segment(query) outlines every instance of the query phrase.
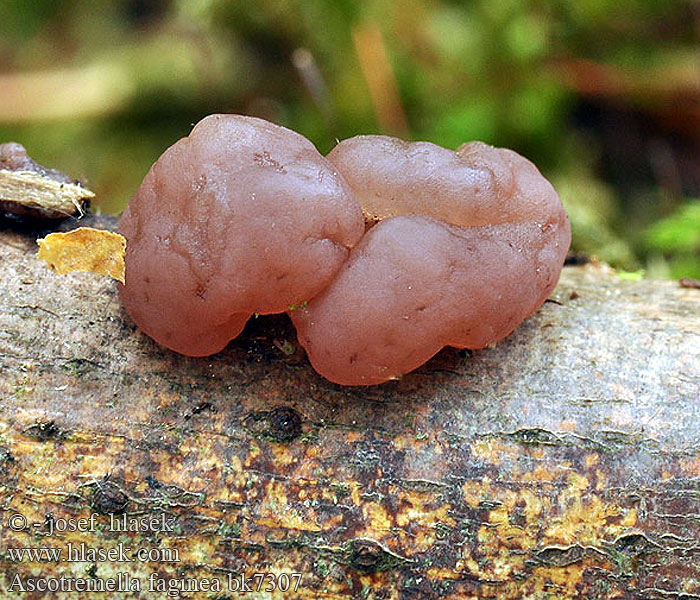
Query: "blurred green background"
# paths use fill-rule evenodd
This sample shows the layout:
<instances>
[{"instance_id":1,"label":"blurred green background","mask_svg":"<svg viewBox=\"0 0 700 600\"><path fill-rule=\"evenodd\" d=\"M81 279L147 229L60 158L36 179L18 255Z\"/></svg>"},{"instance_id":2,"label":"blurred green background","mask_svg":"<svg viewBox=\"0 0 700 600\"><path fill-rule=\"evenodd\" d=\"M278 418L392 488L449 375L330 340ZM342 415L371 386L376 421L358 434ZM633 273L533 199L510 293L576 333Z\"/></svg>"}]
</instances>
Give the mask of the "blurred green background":
<instances>
[{"instance_id":1,"label":"blurred green background","mask_svg":"<svg viewBox=\"0 0 700 600\"><path fill-rule=\"evenodd\" d=\"M325 154L338 139L375 131L430 141L452 148L472 138L515 149L534 161L559 190L573 223L575 250L596 256L632 276L700 278L700 2L691 0L471 0L254 0L0 0L0 141L21 141L37 161L83 179L98 195L97 207L104 212L119 212L157 156L207 113L238 112L262 117L304 133Z\"/></svg>"}]
</instances>

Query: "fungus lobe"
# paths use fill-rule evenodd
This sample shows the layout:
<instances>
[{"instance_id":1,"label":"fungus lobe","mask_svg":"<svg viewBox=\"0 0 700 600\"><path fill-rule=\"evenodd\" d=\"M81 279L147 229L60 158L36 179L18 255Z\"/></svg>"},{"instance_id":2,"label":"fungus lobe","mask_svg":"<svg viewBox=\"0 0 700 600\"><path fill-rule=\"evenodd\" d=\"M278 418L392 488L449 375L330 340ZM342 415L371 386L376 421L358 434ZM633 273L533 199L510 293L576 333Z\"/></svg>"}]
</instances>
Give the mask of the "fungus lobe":
<instances>
[{"instance_id":1,"label":"fungus lobe","mask_svg":"<svg viewBox=\"0 0 700 600\"><path fill-rule=\"evenodd\" d=\"M480 349L503 338L542 304L555 286L570 242L570 225L554 189L529 161L513 152L479 143L466 144L453 152L425 142L411 143L383 136L362 136L343 141L328 155L352 187L368 220L380 221L366 233L330 286L291 316L313 366L328 379L340 384L367 385L395 379L423 364L443 347Z\"/></svg>"},{"instance_id":2,"label":"fungus lobe","mask_svg":"<svg viewBox=\"0 0 700 600\"><path fill-rule=\"evenodd\" d=\"M120 289L124 306L139 327L161 344L183 354L197 356L214 354L239 334L252 313L279 313L316 295L329 284L363 233L362 214L353 194L334 166L302 135L260 119L236 115L212 115L199 122L188 136L173 144L154 164L120 218L119 231L127 238L126 285Z\"/></svg>"}]
</instances>

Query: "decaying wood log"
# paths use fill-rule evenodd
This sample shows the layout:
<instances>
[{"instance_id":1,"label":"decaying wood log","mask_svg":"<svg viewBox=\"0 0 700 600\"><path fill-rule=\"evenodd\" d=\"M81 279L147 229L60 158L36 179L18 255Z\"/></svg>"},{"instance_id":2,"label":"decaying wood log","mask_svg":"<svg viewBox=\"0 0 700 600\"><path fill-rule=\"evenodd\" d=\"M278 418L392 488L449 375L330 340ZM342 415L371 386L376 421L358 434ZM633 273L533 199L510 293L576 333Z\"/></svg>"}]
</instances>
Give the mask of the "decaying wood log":
<instances>
[{"instance_id":1,"label":"decaying wood log","mask_svg":"<svg viewBox=\"0 0 700 600\"><path fill-rule=\"evenodd\" d=\"M567 267L551 300L497 347L472 353L447 350L401 381L370 388L346 388L327 383L308 366L285 316L253 319L244 334L216 357L185 358L158 347L136 329L120 306L115 282L85 273L57 276L37 260L35 238L8 230L0 233L0 580L1 598L32 584L65 588L44 598L76 598L67 586L101 585L121 573L121 586L140 584L141 595L92 593L87 597L169 597L157 587L167 579L190 590L182 598L238 598L241 574L269 573L261 585L294 588L293 572L302 574L298 591L248 593L257 598L602 598L700 599L700 293L672 282L623 282L604 266ZM123 548L132 562L110 560L64 561L69 544L86 550ZM109 515L168 519L146 532L118 532ZM13 548L61 548L64 560L17 555ZM59 531L69 520L94 516L94 531ZM144 562L136 560L137 548L157 550Z\"/></svg>"}]
</instances>

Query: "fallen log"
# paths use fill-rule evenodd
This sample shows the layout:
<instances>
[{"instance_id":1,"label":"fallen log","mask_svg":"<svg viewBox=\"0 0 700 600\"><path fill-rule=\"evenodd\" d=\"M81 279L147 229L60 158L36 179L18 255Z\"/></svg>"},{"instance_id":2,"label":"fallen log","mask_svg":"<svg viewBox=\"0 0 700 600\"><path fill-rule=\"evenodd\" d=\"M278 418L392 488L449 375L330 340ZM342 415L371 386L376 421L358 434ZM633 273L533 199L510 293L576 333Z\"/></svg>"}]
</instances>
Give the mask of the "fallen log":
<instances>
[{"instance_id":1,"label":"fallen log","mask_svg":"<svg viewBox=\"0 0 700 600\"><path fill-rule=\"evenodd\" d=\"M6 228L0 234L0 596L74 598L80 585L92 598L127 597L137 584L143 597L234 598L251 587L251 598L700 598L700 293L672 282L622 281L606 266L566 267L553 297L501 344L475 353L445 350L420 369L397 382L363 389L330 385L311 369L285 316L253 318L241 337L216 356L194 359L165 351L136 329L120 306L116 282L86 273L57 276L36 259L36 236Z\"/></svg>"}]
</instances>

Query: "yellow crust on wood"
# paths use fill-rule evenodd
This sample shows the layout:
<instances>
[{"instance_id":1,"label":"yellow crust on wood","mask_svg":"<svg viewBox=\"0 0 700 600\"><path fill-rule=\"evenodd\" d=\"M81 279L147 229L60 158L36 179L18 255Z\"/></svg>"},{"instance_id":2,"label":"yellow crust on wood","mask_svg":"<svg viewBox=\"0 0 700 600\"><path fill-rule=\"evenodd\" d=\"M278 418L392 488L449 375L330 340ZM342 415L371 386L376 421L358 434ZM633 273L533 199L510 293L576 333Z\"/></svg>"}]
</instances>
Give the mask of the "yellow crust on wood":
<instances>
[{"instance_id":1,"label":"yellow crust on wood","mask_svg":"<svg viewBox=\"0 0 700 600\"><path fill-rule=\"evenodd\" d=\"M126 247L126 239L117 233L85 227L76 229L66 233L53 233L38 241L39 247L38 258L47 262L50 268L60 274L69 273L75 271L83 271L103 275L107 275L124 283L125 269L124 258Z\"/></svg>"}]
</instances>

